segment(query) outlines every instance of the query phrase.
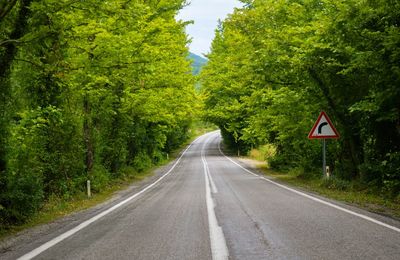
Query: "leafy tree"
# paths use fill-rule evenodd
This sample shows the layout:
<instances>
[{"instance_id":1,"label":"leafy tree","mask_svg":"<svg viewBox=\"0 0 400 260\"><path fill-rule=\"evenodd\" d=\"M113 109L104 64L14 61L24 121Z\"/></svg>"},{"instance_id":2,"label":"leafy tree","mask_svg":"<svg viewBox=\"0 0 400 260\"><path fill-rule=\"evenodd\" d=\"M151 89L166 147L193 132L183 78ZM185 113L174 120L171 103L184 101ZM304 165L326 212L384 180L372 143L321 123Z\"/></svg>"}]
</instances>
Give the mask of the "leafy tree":
<instances>
[{"instance_id":1,"label":"leafy tree","mask_svg":"<svg viewBox=\"0 0 400 260\"><path fill-rule=\"evenodd\" d=\"M398 47L399 42L398 31L399 4L392 1L378 1L296 0L256 0L242 2L246 4L222 23L216 33L208 63L202 74L206 108L206 117L220 127L226 140L235 146L245 143L245 148L269 142L276 146L277 153L271 164L276 167L297 167L308 173L319 167L319 145L306 139L307 134L320 110L325 110L331 115L342 136L340 140L330 145L330 165L334 165L334 173L343 179L360 179L367 183L372 183L395 195L399 192L398 172L399 128Z\"/></svg>"},{"instance_id":2,"label":"leafy tree","mask_svg":"<svg viewBox=\"0 0 400 260\"><path fill-rule=\"evenodd\" d=\"M181 0L169 1L82 1L64 0L22 1L0 1L0 22L4 25L0 31L1 81L8 83L3 85L1 111L5 116L1 118L0 185L0 222L10 224L24 221L37 211L45 200L52 195L68 198L75 193L82 191L86 180L91 179L96 192L114 178L126 173L123 168L132 167L139 172L163 160L166 154L186 140L189 126L197 107L187 48L187 37L184 31L185 23L175 20L176 13L186 2Z\"/></svg>"}]
</instances>

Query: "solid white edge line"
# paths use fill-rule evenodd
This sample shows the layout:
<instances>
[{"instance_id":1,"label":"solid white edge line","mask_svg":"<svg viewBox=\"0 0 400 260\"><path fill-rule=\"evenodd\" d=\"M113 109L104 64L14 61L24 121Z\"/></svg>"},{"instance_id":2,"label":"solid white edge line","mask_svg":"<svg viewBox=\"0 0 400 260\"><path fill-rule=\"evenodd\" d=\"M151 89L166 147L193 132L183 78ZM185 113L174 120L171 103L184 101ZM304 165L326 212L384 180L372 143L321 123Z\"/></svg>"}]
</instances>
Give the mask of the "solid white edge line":
<instances>
[{"instance_id":1,"label":"solid white edge line","mask_svg":"<svg viewBox=\"0 0 400 260\"><path fill-rule=\"evenodd\" d=\"M400 228L387 224L375 219L365 215L357 213L339 206L323 200L317 198L299 191L288 187L256 174L245 168L230 158L223 153L220 147L220 143L219 141L218 146L219 150L222 155L233 163L241 168L245 171L250 174L266 181L279 187L287 190L312 200L331 207L336 209L347 213L358 217L376 224L387 228L397 232L400 232Z\"/></svg>"},{"instance_id":2,"label":"solid white edge line","mask_svg":"<svg viewBox=\"0 0 400 260\"><path fill-rule=\"evenodd\" d=\"M149 185L145 188L139 192L126 199L112 207L89 219L83 222L74 228L56 237L37 248L22 256L16 260L28 260L33 258L62 241L76 233L81 230L103 217L132 200L141 195L153 187L157 184L168 175L170 174L177 165L188 150L194 143L202 137L202 135L193 141L183 152L180 157L179 157L171 168L162 176L153 183Z\"/></svg>"},{"instance_id":3,"label":"solid white edge line","mask_svg":"<svg viewBox=\"0 0 400 260\"><path fill-rule=\"evenodd\" d=\"M201 157L203 164L205 180L206 196L207 216L208 214L209 229L210 241L212 257L213 260L226 260L229 258L229 254L222 228L219 226L218 221L216 217L215 210L215 205L211 193L210 187L211 185L209 177L209 170L206 159L205 160L204 149L205 145L207 144L211 137L209 137L204 143L201 152Z\"/></svg>"}]
</instances>

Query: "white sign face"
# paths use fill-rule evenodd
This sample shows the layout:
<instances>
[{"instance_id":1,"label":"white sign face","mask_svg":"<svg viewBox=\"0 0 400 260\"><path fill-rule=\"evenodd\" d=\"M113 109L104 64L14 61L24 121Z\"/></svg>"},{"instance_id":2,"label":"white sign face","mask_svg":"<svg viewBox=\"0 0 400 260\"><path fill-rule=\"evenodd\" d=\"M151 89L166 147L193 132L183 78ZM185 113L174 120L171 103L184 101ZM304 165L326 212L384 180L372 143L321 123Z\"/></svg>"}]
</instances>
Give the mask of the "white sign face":
<instances>
[{"instance_id":1,"label":"white sign face","mask_svg":"<svg viewBox=\"0 0 400 260\"><path fill-rule=\"evenodd\" d=\"M315 139L334 138L339 138L339 134L328 117L325 112L321 112L317 120L309 134L308 138L311 139Z\"/></svg>"}]
</instances>

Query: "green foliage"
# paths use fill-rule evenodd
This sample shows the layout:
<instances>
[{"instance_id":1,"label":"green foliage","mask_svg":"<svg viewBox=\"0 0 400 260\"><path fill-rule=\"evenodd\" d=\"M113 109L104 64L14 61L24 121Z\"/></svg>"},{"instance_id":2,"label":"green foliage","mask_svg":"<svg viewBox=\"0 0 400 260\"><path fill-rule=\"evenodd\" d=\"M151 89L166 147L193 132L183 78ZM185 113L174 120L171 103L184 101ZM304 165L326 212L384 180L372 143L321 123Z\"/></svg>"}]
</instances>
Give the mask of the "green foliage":
<instances>
[{"instance_id":1,"label":"green foliage","mask_svg":"<svg viewBox=\"0 0 400 260\"><path fill-rule=\"evenodd\" d=\"M7 193L3 191L0 197L2 208L0 211L0 219L4 225L24 222L32 215L36 213L40 208L44 200L42 176L38 173L31 171L26 171L23 175L16 172L10 173L13 175L9 177L6 189Z\"/></svg>"},{"instance_id":2,"label":"green foliage","mask_svg":"<svg viewBox=\"0 0 400 260\"><path fill-rule=\"evenodd\" d=\"M163 160L166 154L186 140L192 119L198 107L190 64L188 60L187 37L184 31L185 23L176 21L175 16L185 1L181 0L149 2L137 1L78 1L60 0L30 1L24 0L12 7L5 17L0 17L0 80L2 91L0 101L0 201L0 221L8 224L23 221L36 212L47 199L53 195L66 198L85 189L86 180L91 180L94 192L101 190L114 179L124 174L125 169L135 168L133 172L140 172Z\"/></svg>"},{"instance_id":3,"label":"green foliage","mask_svg":"<svg viewBox=\"0 0 400 260\"><path fill-rule=\"evenodd\" d=\"M244 146L244 150L267 143L276 146L276 155L268 161L272 167L287 170L296 168L303 172L302 176L320 172L321 158L321 143L307 139L307 135L320 110L326 110L341 134L341 140L328 142L328 163L337 179L350 180L357 179L375 186L387 193L398 194L399 164L397 154L400 149L400 137L399 124L400 112L399 63L399 3L390 0L370 1L342 1L256 0L244 1L247 5L237 11L221 24L216 33L208 63L201 74L205 104L205 118L220 127L226 143L235 148Z\"/></svg>"},{"instance_id":4,"label":"green foliage","mask_svg":"<svg viewBox=\"0 0 400 260\"><path fill-rule=\"evenodd\" d=\"M334 190L346 191L347 190L350 188L350 183L347 181L333 177L334 178L324 179L320 186L323 187Z\"/></svg>"},{"instance_id":5,"label":"green foliage","mask_svg":"<svg viewBox=\"0 0 400 260\"><path fill-rule=\"evenodd\" d=\"M137 169L138 172L141 172L148 168L152 165L152 161L148 154L142 152L138 154L137 155L133 161L133 163L132 163L135 169Z\"/></svg>"},{"instance_id":6,"label":"green foliage","mask_svg":"<svg viewBox=\"0 0 400 260\"><path fill-rule=\"evenodd\" d=\"M91 181L91 187L93 192L99 192L103 189L104 189L107 184L109 183L111 178L110 173L106 168L101 165L95 165L90 174L89 180Z\"/></svg>"}]
</instances>

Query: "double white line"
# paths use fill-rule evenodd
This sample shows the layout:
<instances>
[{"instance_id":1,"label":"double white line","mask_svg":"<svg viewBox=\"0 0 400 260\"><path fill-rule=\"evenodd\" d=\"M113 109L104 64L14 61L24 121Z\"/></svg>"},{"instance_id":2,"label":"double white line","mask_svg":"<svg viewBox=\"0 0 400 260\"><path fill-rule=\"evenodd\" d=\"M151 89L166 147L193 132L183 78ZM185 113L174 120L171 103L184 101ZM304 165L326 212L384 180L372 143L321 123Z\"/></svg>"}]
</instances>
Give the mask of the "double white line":
<instances>
[{"instance_id":1,"label":"double white line","mask_svg":"<svg viewBox=\"0 0 400 260\"><path fill-rule=\"evenodd\" d=\"M207 143L208 143L212 136L210 136L204 143L201 152L201 158L203 163L204 171L206 186L206 200L208 217L210 238L212 255L212 260L225 260L229 258L229 254L224 235L222 229L218 224L215 212L215 204L212 197L211 193L219 193L212 178L210 172L208 164L205 157L205 147Z\"/></svg>"}]
</instances>

